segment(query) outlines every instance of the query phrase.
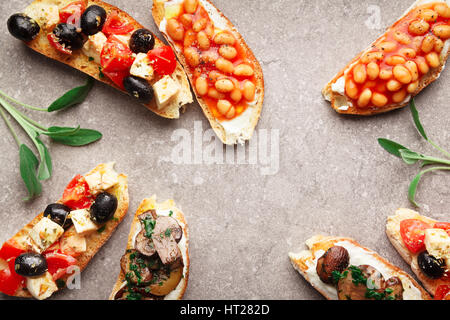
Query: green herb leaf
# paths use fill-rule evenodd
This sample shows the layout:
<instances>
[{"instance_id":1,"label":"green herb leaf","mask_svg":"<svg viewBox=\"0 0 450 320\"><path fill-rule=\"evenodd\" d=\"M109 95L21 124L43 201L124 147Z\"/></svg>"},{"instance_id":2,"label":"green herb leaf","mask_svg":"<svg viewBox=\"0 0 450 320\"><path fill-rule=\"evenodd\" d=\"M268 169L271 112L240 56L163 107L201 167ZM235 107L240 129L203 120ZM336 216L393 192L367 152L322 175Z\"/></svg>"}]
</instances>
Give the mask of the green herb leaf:
<instances>
[{"instance_id":1,"label":"green herb leaf","mask_svg":"<svg viewBox=\"0 0 450 320\"><path fill-rule=\"evenodd\" d=\"M106 225L104 225L98 229L97 232L98 233L100 234L101 233L105 231L106 227Z\"/></svg>"},{"instance_id":2,"label":"green herb leaf","mask_svg":"<svg viewBox=\"0 0 450 320\"><path fill-rule=\"evenodd\" d=\"M82 86L73 89L69 91L52 103L48 108L48 112L52 112L64 109L80 103L84 101L93 87L95 80L91 77L89 77L86 84Z\"/></svg>"},{"instance_id":3,"label":"green herb leaf","mask_svg":"<svg viewBox=\"0 0 450 320\"><path fill-rule=\"evenodd\" d=\"M37 177L36 172L39 164L38 160L34 154L26 145L22 144L20 147L19 155L20 157L20 170L21 176L25 184L28 191L28 197L24 199L27 201L41 194L42 190L42 186Z\"/></svg>"},{"instance_id":4,"label":"green herb leaf","mask_svg":"<svg viewBox=\"0 0 450 320\"><path fill-rule=\"evenodd\" d=\"M97 141L102 138L102 134L96 130L86 129L79 129L76 133L68 136L51 136L52 140L65 145L72 146L83 146ZM48 128L50 132L55 132L62 129L70 129L72 128L57 127Z\"/></svg>"},{"instance_id":5,"label":"green herb leaf","mask_svg":"<svg viewBox=\"0 0 450 320\"><path fill-rule=\"evenodd\" d=\"M417 163L422 158L421 155L415 152L409 150L403 149L401 149L400 152L401 157L403 161L407 164L411 165Z\"/></svg>"},{"instance_id":6,"label":"green herb leaf","mask_svg":"<svg viewBox=\"0 0 450 320\"><path fill-rule=\"evenodd\" d=\"M447 167L433 167L426 170L422 171L418 174L416 176L412 181L409 187L408 193L408 197L411 203L415 205L416 207L420 207L420 205L416 202L415 197L416 199L417 188L421 179L423 175L429 172L440 170L446 171L450 171L450 167L445 166Z\"/></svg>"},{"instance_id":7,"label":"green herb leaf","mask_svg":"<svg viewBox=\"0 0 450 320\"><path fill-rule=\"evenodd\" d=\"M47 132L41 133L48 136L51 137L70 136L76 134L79 130L80 132L80 126L76 127L78 128L68 128L54 127L50 127Z\"/></svg>"},{"instance_id":8,"label":"green herb leaf","mask_svg":"<svg viewBox=\"0 0 450 320\"><path fill-rule=\"evenodd\" d=\"M402 158L400 151L401 150L408 150L409 152L409 149L393 141L387 139L380 138L378 141L381 147L382 147L388 152L391 154L400 158Z\"/></svg>"},{"instance_id":9,"label":"green herb leaf","mask_svg":"<svg viewBox=\"0 0 450 320\"><path fill-rule=\"evenodd\" d=\"M419 114L416 108L414 99L413 98L410 102L410 108L412 113L413 119L417 129L422 136L425 140L428 140L427 134L426 134L424 129L420 121Z\"/></svg>"},{"instance_id":10,"label":"green herb leaf","mask_svg":"<svg viewBox=\"0 0 450 320\"><path fill-rule=\"evenodd\" d=\"M47 148L44 144L40 139L36 137L36 142L39 154L40 154L40 162L38 172L38 179L41 180L48 180L52 175L52 160L49 152Z\"/></svg>"}]
</instances>

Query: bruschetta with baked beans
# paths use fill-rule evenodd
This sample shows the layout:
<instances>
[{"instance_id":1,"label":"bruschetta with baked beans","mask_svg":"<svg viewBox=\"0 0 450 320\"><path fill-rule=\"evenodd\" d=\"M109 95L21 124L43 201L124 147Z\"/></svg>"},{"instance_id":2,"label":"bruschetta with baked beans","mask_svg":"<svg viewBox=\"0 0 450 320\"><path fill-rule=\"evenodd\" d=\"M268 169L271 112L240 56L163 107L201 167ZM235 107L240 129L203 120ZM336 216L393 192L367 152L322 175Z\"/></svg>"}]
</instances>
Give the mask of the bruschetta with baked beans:
<instances>
[{"instance_id":1,"label":"bruschetta with baked beans","mask_svg":"<svg viewBox=\"0 0 450 320\"><path fill-rule=\"evenodd\" d=\"M199 103L218 137L226 144L243 143L251 138L260 116L264 98L264 83L262 70L259 63L241 35L227 18L208 0L153 0L153 15L155 22L174 50L186 71Z\"/></svg>"},{"instance_id":2,"label":"bruschetta with baked beans","mask_svg":"<svg viewBox=\"0 0 450 320\"><path fill-rule=\"evenodd\" d=\"M379 38L355 58L326 85L322 92L326 100L330 101L333 109L339 113L362 115L372 115L386 112L403 107L408 104L411 99L439 77L450 54L450 13L449 0L417 0L410 9Z\"/></svg>"}]
</instances>

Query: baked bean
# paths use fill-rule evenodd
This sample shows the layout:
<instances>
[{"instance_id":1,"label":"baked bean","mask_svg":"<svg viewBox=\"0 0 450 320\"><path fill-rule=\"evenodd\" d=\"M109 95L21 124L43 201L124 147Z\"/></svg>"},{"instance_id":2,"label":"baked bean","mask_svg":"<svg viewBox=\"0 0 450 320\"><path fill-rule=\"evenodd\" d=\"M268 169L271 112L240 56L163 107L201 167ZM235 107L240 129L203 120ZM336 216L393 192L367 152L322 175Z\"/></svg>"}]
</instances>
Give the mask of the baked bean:
<instances>
[{"instance_id":1,"label":"baked bean","mask_svg":"<svg viewBox=\"0 0 450 320\"><path fill-rule=\"evenodd\" d=\"M422 20L415 20L411 22L409 26L409 32L415 35L423 35L427 33L430 27L430 26L426 21Z\"/></svg>"},{"instance_id":2,"label":"baked bean","mask_svg":"<svg viewBox=\"0 0 450 320\"><path fill-rule=\"evenodd\" d=\"M201 61L207 64L215 64L216 60L219 58L217 52L213 51L206 51L201 53Z\"/></svg>"},{"instance_id":3,"label":"baked bean","mask_svg":"<svg viewBox=\"0 0 450 320\"><path fill-rule=\"evenodd\" d=\"M422 74L427 74L429 71L429 67L426 61L423 57L418 57L416 60L417 65L419 70Z\"/></svg>"},{"instance_id":4,"label":"baked bean","mask_svg":"<svg viewBox=\"0 0 450 320\"><path fill-rule=\"evenodd\" d=\"M437 18L438 18L438 14L436 11L429 9L423 9L425 10L421 10L420 15L421 18L428 22L436 22Z\"/></svg>"},{"instance_id":5,"label":"baked bean","mask_svg":"<svg viewBox=\"0 0 450 320\"><path fill-rule=\"evenodd\" d=\"M214 88L210 88L208 91L208 96L214 99L219 100L223 99L225 98L225 94L221 93Z\"/></svg>"},{"instance_id":6,"label":"baked bean","mask_svg":"<svg viewBox=\"0 0 450 320\"><path fill-rule=\"evenodd\" d=\"M404 64L406 61L406 59L400 56L391 56L387 58L386 61L387 64L393 66L400 64Z\"/></svg>"},{"instance_id":7,"label":"baked bean","mask_svg":"<svg viewBox=\"0 0 450 320\"><path fill-rule=\"evenodd\" d=\"M422 36L418 36L414 38L413 37L412 46L417 52L420 51L422 45L423 39L423 37Z\"/></svg>"},{"instance_id":8,"label":"baked bean","mask_svg":"<svg viewBox=\"0 0 450 320\"><path fill-rule=\"evenodd\" d=\"M381 71L380 69L380 73L379 75L380 79L385 80L391 79L393 76L392 70L388 69L382 69Z\"/></svg>"},{"instance_id":9,"label":"baked bean","mask_svg":"<svg viewBox=\"0 0 450 320\"><path fill-rule=\"evenodd\" d=\"M374 105L378 107L382 107L386 105L388 101L388 99L385 95L378 93L374 93L372 96L371 100Z\"/></svg>"},{"instance_id":10,"label":"baked bean","mask_svg":"<svg viewBox=\"0 0 450 320\"><path fill-rule=\"evenodd\" d=\"M385 41L376 46L379 48L379 49L385 52L392 52L396 49L397 45L396 43L388 41Z\"/></svg>"},{"instance_id":11,"label":"baked bean","mask_svg":"<svg viewBox=\"0 0 450 320\"><path fill-rule=\"evenodd\" d=\"M357 102L359 107L366 107L369 103L372 97L372 92L369 88L365 88L359 97Z\"/></svg>"},{"instance_id":12,"label":"baked bean","mask_svg":"<svg viewBox=\"0 0 450 320\"><path fill-rule=\"evenodd\" d=\"M192 14L196 12L198 5L198 0L185 0L184 3L184 8L187 13L191 13Z\"/></svg>"},{"instance_id":13,"label":"baked bean","mask_svg":"<svg viewBox=\"0 0 450 320\"><path fill-rule=\"evenodd\" d=\"M217 108L219 112L223 115L226 115L228 112L231 107L232 109L232 105L229 101L225 100L219 100L217 103Z\"/></svg>"},{"instance_id":14,"label":"baked bean","mask_svg":"<svg viewBox=\"0 0 450 320\"><path fill-rule=\"evenodd\" d=\"M243 90L243 95L245 99L249 101L253 101L255 97L256 89L255 85L251 82L251 81L248 80L244 81Z\"/></svg>"},{"instance_id":15,"label":"baked bean","mask_svg":"<svg viewBox=\"0 0 450 320\"><path fill-rule=\"evenodd\" d=\"M214 38L214 41L215 43L220 45L225 44L230 45L234 45L236 40L233 35L227 32L220 32L222 33L218 33Z\"/></svg>"},{"instance_id":16,"label":"baked bean","mask_svg":"<svg viewBox=\"0 0 450 320\"><path fill-rule=\"evenodd\" d=\"M227 119L231 119L236 115L236 111L234 107L232 106L228 111L225 116L226 116Z\"/></svg>"},{"instance_id":17,"label":"baked bean","mask_svg":"<svg viewBox=\"0 0 450 320\"><path fill-rule=\"evenodd\" d=\"M438 37L443 40L450 38L450 25L438 25L433 28L433 33Z\"/></svg>"},{"instance_id":18,"label":"baked bean","mask_svg":"<svg viewBox=\"0 0 450 320\"><path fill-rule=\"evenodd\" d=\"M186 31L184 39L184 47L189 47L193 45L196 40L196 34L193 30L189 30L187 31Z\"/></svg>"},{"instance_id":19,"label":"baked bean","mask_svg":"<svg viewBox=\"0 0 450 320\"><path fill-rule=\"evenodd\" d=\"M434 50L439 53L443 50L444 46L444 42L440 39L436 39L435 41L435 45Z\"/></svg>"},{"instance_id":20,"label":"baked bean","mask_svg":"<svg viewBox=\"0 0 450 320\"><path fill-rule=\"evenodd\" d=\"M419 77L419 74L417 64L413 61L407 61L405 64L405 66L409 71L410 72L412 77L412 81L416 81Z\"/></svg>"},{"instance_id":21,"label":"baked bean","mask_svg":"<svg viewBox=\"0 0 450 320\"><path fill-rule=\"evenodd\" d=\"M229 60L230 60L234 59L237 55L237 51L233 46L227 45L222 45L219 49L219 54L223 57Z\"/></svg>"},{"instance_id":22,"label":"baked bean","mask_svg":"<svg viewBox=\"0 0 450 320\"><path fill-rule=\"evenodd\" d=\"M358 89L356 85L353 80L350 79L346 81L345 90L346 93L348 97L349 97L352 99L356 99L358 95Z\"/></svg>"},{"instance_id":23,"label":"baked bean","mask_svg":"<svg viewBox=\"0 0 450 320\"><path fill-rule=\"evenodd\" d=\"M234 64L229 61L223 58L218 58L215 64L217 69L223 72L228 73L233 73L234 69Z\"/></svg>"},{"instance_id":24,"label":"baked bean","mask_svg":"<svg viewBox=\"0 0 450 320\"><path fill-rule=\"evenodd\" d=\"M359 64L355 66L353 70L353 77L355 82L360 84L365 82L367 78L367 75L366 66L362 64Z\"/></svg>"},{"instance_id":25,"label":"baked bean","mask_svg":"<svg viewBox=\"0 0 450 320\"><path fill-rule=\"evenodd\" d=\"M399 31L396 31L394 34L394 39L400 43L406 45L411 43L411 37L409 35Z\"/></svg>"},{"instance_id":26,"label":"baked bean","mask_svg":"<svg viewBox=\"0 0 450 320\"><path fill-rule=\"evenodd\" d=\"M417 90L419 82L417 81L415 81L408 85L407 90L409 93L413 93Z\"/></svg>"},{"instance_id":27,"label":"baked bean","mask_svg":"<svg viewBox=\"0 0 450 320\"><path fill-rule=\"evenodd\" d=\"M434 47L435 43L435 38L431 35L427 35L423 40L421 47L421 48L424 53L428 53L432 51Z\"/></svg>"},{"instance_id":28,"label":"baked bean","mask_svg":"<svg viewBox=\"0 0 450 320\"><path fill-rule=\"evenodd\" d=\"M399 81L395 80L389 80L387 83L387 88L388 90L393 92L397 91L401 89L402 85Z\"/></svg>"},{"instance_id":29,"label":"baked bean","mask_svg":"<svg viewBox=\"0 0 450 320\"><path fill-rule=\"evenodd\" d=\"M237 66L236 65L234 72L235 75L238 76L246 76L248 77L253 76L254 72L253 68L250 66L246 64L241 64Z\"/></svg>"},{"instance_id":30,"label":"baked bean","mask_svg":"<svg viewBox=\"0 0 450 320\"><path fill-rule=\"evenodd\" d=\"M433 68L436 68L440 66L440 59L438 54L434 52L430 52L432 53L427 54L425 58L429 66Z\"/></svg>"},{"instance_id":31,"label":"baked bean","mask_svg":"<svg viewBox=\"0 0 450 320\"><path fill-rule=\"evenodd\" d=\"M182 15L181 14L180 21L186 29L190 29L192 25L193 20L193 16L190 14L186 13Z\"/></svg>"},{"instance_id":32,"label":"baked bean","mask_svg":"<svg viewBox=\"0 0 450 320\"><path fill-rule=\"evenodd\" d=\"M400 82L404 84L409 84L412 80L412 76L408 69L406 67L399 65L398 65L393 68L393 74L396 79Z\"/></svg>"},{"instance_id":33,"label":"baked bean","mask_svg":"<svg viewBox=\"0 0 450 320\"><path fill-rule=\"evenodd\" d=\"M205 17L194 22L193 26L193 30L196 32L200 32L201 30L205 29L206 25L207 25L208 21Z\"/></svg>"},{"instance_id":34,"label":"baked bean","mask_svg":"<svg viewBox=\"0 0 450 320\"><path fill-rule=\"evenodd\" d=\"M191 67L197 67L200 63L200 56L198 52L195 48L190 47L184 49L184 55L187 62Z\"/></svg>"},{"instance_id":35,"label":"baked bean","mask_svg":"<svg viewBox=\"0 0 450 320\"><path fill-rule=\"evenodd\" d=\"M234 89L234 85L232 81L228 79L220 79L215 83L215 87L219 92L226 93L230 92Z\"/></svg>"},{"instance_id":36,"label":"baked bean","mask_svg":"<svg viewBox=\"0 0 450 320\"><path fill-rule=\"evenodd\" d=\"M227 77L223 74L215 70L211 71L208 75L209 79L213 82L215 82L219 80L220 78L224 78Z\"/></svg>"},{"instance_id":37,"label":"baked bean","mask_svg":"<svg viewBox=\"0 0 450 320\"><path fill-rule=\"evenodd\" d=\"M384 56L385 55L381 52L368 52L362 56L361 61L362 63L366 64L372 61L377 60L382 60Z\"/></svg>"},{"instance_id":38,"label":"baked bean","mask_svg":"<svg viewBox=\"0 0 450 320\"><path fill-rule=\"evenodd\" d=\"M393 102L398 103L399 103L405 100L407 94L406 90L403 89L393 94L392 97Z\"/></svg>"},{"instance_id":39,"label":"baked bean","mask_svg":"<svg viewBox=\"0 0 450 320\"><path fill-rule=\"evenodd\" d=\"M210 47L210 41L208 37L204 31L199 31L201 32L197 33L197 41L200 49L203 50L208 50Z\"/></svg>"},{"instance_id":40,"label":"baked bean","mask_svg":"<svg viewBox=\"0 0 450 320\"><path fill-rule=\"evenodd\" d=\"M404 56L408 58L412 58L411 59L416 57L416 51L414 49L410 48L404 48L400 50L399 53Z\"/></svg>"},{"instance_id":41,"label":"baked bean","mask_svg":"<svg viewBox=\"0 0 450 320\"><path fill-rule=\"evenodd\" d=\"M370 80L374 80L377 79L380 71L380 69L377 63L374 62L370 62L367 66L367 73L368 77Z\"/></svg>"},{"instance_id":42,"label":"baked bean","mask_svg":"<svg viewBox=\"0 0 450 320\"><path fill-rule=\"evenodd\" d=\"M204 30L209 39L213 39L212 38L214 34L214 28L212 24L213 23L208 23Z\"/></svg>"},{"instance_id":43,"label":"baked bean","mask_svg":"<svg viewBox=\"0 0 450 320\"><path fill-rule=\"evenodd\" d=\"M242 93L240 89L236 88L230 93L230 97L233 101L237 102L241 101L242 97Z\"/></svg>"},{"instance_id":44,"label":"baked bean","mask_svg":"<svg viewBox=\"0 0 450 320\"><path fill-rule=\"evenodd\" d=\"M182 25L175 19L172 18L167 21L167 32L170 37L174 40L176 41L180 41L183 40L184 36L184 29Z\"/></svg>"},{"instance_id":45,"label":"baked bean","mask_svg":"<svg viewBox=\"0 0 450 320\"><path fill-rule=\"evenodd\" d=\"M447 4L441 3L443 4L437 4L434 9L438 14L444 18L450 18L450 8Z\"/></svg>"},{"instance_id":46,"label":"baked bean","mask_svg":"<svg viewBox=\"0 0 450 320\"><path fill-rule=\"evenodd\" d=\"M206 78L202 77L198 77L195 85L197 93L201 96L203 96L207 94L208 92L208 83Z\"/></svg>"}]
</instances>

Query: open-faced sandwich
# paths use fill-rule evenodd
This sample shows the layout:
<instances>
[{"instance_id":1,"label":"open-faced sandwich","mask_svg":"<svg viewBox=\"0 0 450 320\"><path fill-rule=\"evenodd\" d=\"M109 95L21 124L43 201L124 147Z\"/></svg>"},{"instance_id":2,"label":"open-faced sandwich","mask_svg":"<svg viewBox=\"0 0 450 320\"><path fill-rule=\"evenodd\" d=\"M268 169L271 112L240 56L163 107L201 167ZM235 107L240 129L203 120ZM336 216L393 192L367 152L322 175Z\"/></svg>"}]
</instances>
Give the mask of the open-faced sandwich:
<instances>
[{"instance_id":1,"label":"open-faced sandwich","mask_svg":"<svg viewBox=\"0 0 450 320\"><path fill-rule=\"evenodd\" d=\"M327 84L322 92L326 100L330 101L333 109L340 113L346 114L369 115L381 113L400 108L408 104L409 100L440 76L450 52L450 0L417 0L411 8L380 37L365 50L358 55Z\"/></svg>"},{"instance_id":2,"label":"open-faced sandwich","mask_svg":"<svg viewBox=\"0 0 450 320\"><path fill-rule=\"evenodd\" d=\"M179 108L193 101L188 79L172 50L126 13L111 5L98 0L36 0L21 13L12 15L8 21L8 29L13 36L26 42L29 47L42 54L79 70L136 98L154 112L166 118L179 118Z\"/></svg>"},{"instance_id":3,"label":"open-faced sandwich","mask_svg":"<svg viewBox=\"0 0 450 320\"><path fill-rule=\"evenodd\" d=\"M66 286L67 279L77 271L82 271L93 257L110 237L127 213L129 200L128 193L127 176L115 172L113 163L99 165L84 176L76 175L65 190L62 199L47 206L44 212L40 214L14 236L3 244L0 250L0 291L10 296L23 297L33 297L40 300L49 298L52 294Z\"/></svg>"},{"instance_id":4,"label":"open-faced sandwich","mask_svg":"<svg viewBox=\"0 0 450 320\"><path fill-rule=\"evenodd\" d=\"M374 252L362 246L352 239L340 237L329 237L318 235L307 240L306 244L309 249L298 253L289 253L290 260L295 269L317 290L325 297L330 300L427 300L431 299L428 293L409 275L387 261Z\"/></svg>"},{"instance_id":5,"label":"open-faced sandwich","mask_svg":"<svg viewBox=\"0 0 450 320\"><path fill-rule=\"evenodd\" d=\"M406 262L411 265L413 271L429 293L433 295L435 300L450 300L450 223L446 222L439 222L428 217L423 216L413 210L405 209L399 209L394 216L390 216L387 222L386 231L389 239L393 245Z\"/></svg>"},{"instance_id":6,"label":"open-faced sandwich","mask_svg":"<svg viewBox=\"0 0 450 320\"><path fill-rule=\"evenodd\" d=\"M264 97L264 83L262 70L258 62L240 34L229 20L208 0L153 0L153 17L160 30L173 48L187 73L198 101L216 134L226 144L243 143L251 138L260 116Z\"/></svg>"},{"instance_id":7,"label":"open-faced sandwich","mask_svg":"<svg viewBox=\"0 0 450 320\"><path fill-rule=\"evenodd\" d=\"M172 200L161 203L156 203L156 196L142 200L133 220L126 250L120 261L121 269L118 279L110 296L110 300L177 300L182 299L188 283L189 271L189 238L188 227L183 213L177 208Z\"/></svg>"}]
</instances>

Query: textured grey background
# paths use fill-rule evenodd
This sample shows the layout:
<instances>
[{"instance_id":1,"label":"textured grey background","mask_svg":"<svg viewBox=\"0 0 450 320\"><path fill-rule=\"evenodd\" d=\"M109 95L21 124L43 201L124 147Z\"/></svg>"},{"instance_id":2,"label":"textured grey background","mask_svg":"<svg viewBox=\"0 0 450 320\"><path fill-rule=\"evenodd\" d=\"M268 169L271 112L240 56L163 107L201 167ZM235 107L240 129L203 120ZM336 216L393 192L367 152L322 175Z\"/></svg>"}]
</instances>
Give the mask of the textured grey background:
<instances>
[{"instance_id":1,"label":"textured grey background","mask_svg":"<svg viewBox=\"0 0 450 320\"><path fill-rule=\"evenodd\" d=\"M408 167L386 153L377 145L377 137L390 137L412 148L431 151L416 132L407 109L369 118L338 116L322 98L320 92L323 85L358 52L383 32L366 27L369 5L378 5L381 9L383 28L393 23L413 1L366 0L362 1L236 0L214 0L215 4L237 25L263 67L266 87L266 99L258 129L280 129L280 169L277 175L262 176L258 165L177 165L159 160L170 155L175 142L170 141L174 130L182 127L193 133L194 121L202 120L204 129L209 127L198 105L193 103L178 122L159 118L128 97L102 84L97 84L84 104L57 114L29 113L44 124L75 125L98 129L105 134L100 142L84 148L71 148L49 143L55 166L54 178L44 183L43 196L30 203L24 203L25 189L19 177L18 154L14 141L4 125L0 124L1 143L0 164L0 242L5 241L51 202L59 198L63 189L75 173L84 173L100 162L115 160L119 171L129 174L130 207L129 215L82 275L82 290L66 291L55 295L54 299L106 299L119 271L119 260L124 250L132 216L142 198L157 193L160 199L173 198L184 210L191 228L191 277L185 299L320 299L319 295L292 268L287 256L287 251L302 249L304 240L318 232L353 237L410 272L383 234L385 219L399 207L409 205L406 195L409 182L418 170L414 167ZM27 0L0 2L0 88L23 101L38 106L46 106L62 93L85 81L85 75L33 52L9 35L5 24L8 16L25 8ZM436 142L448 148L450 139L448 110L450 73L446 70L438 81L421 93L417 102L426 129ZM426 178L420 188L419 199L424 204L422 212L438 219L448 219L449 174L433 174ZM151 0L110 0L152 30L157 31L150 14Z\"/></svg>"}]
</instances>

